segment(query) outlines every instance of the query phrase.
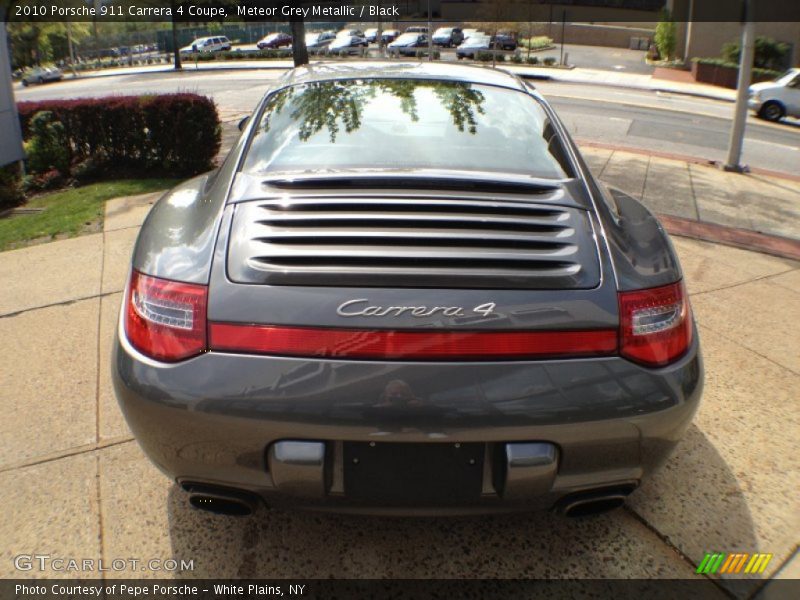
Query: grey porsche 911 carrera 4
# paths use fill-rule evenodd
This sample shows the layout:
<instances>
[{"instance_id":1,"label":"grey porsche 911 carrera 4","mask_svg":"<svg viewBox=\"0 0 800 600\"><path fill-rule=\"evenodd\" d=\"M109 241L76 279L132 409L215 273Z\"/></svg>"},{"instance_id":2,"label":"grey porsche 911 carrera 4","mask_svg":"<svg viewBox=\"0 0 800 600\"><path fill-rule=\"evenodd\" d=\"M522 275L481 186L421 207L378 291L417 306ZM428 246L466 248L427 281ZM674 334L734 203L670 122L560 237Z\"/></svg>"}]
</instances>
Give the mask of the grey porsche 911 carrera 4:
<instances>
[{"instance_id":1,"label":"grey porsche 911 carrera 4","mask_svg":"<svg viewBox=\"0 0 800 600\"><path fill-rule=\"evenodd\" d=\"M703 372L698 338L676 253L660 222L634 198L597 183L552 108L530 84L500 70L439 64L369 63L313 65L288 72L263 98L221 167L169 191L151 210L138 236L121 312L113 366L116 395L132 431L150 459L184 489L192 506L226 514L248 514L259 505L392 514L445 514L551 508L573 516L613 509L664 461L690 423L701 397Z\"/></svg>"}]
</instances>

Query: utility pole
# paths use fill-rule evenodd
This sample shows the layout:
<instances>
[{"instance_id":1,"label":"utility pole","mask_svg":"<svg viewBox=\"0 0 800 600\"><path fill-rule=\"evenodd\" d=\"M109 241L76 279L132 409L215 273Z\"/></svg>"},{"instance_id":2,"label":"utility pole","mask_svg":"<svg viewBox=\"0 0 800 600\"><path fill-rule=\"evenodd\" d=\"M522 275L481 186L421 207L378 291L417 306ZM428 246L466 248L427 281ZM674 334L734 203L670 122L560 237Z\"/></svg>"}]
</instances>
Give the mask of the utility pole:
<instances>
[{"instance_id":1,"label":"utility pole","mask_svg":"<svg viewBox=\"0 0 800 600\"><path fill-rule=\"evenodd\" d=\"M72 35L71 23L68 19L66 22L66 31L68 44L68 48L70 60L70 68L74 76L78 75L75 68L75 56Z\"/></svg>"},{"instance_id":2,"label":"utility pole","mask_svg":"<svg viewBox=\"0 0 800 600\"><path fill-rule=\"evenodd\" d=\"M428 47L428 62L433 60L432 25L432 17L430 0L427 0L428 29L427 35Z\"/></svg>"},{"instance_id":3,"label":"utility pole","mask_svg":"<svg viewBox=\"0 0 800 600\"><path fill-rule=\"evenodd\" d=\"M748 106L748 92L750 84L754 55L755 23L751 20L750 5L750 0L744 0L742 7L742 38L740 48L740 58L735 109L729 144L728 157L724 167L725 171L745 172L748 170L746 165L741 165L741 156Z\"/></svg>"},{"instance_id":4,"label":"utility pole","mask_svg":"<svg viewBox=\"0 0 800 600\"><path fill-rule=\"evenodd\" d=\"M174 70L182 70L182 63L180 51L180 47L178 42L177 23L175 19L175 5L174 0L171 0L170 5L172 9L173 15L171 18L171 37L173 49L174 61Z\"/></svg>"},{"instance_id":5,"label":"utility pole","mask_svg":"<svg viewBox=\"0 0 800 600\"><path fill-rule=\"evenodd\" d=\"M378 19L378 25L376 35L376 41L378 49L378 57L383 59L384 55L384 46L382 38L383 34L383 18L379 10ZM379 1L379 7L383 9L383 0Z\"/></svg>"}]
</instances>

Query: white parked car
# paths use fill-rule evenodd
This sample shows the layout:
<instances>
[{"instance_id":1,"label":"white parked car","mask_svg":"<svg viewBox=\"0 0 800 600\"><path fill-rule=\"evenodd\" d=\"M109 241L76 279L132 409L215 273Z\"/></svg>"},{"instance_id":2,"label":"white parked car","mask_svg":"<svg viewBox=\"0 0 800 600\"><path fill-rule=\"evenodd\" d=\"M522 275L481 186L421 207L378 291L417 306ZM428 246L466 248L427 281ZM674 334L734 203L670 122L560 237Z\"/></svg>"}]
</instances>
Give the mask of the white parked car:
<instances>
[{"instance_id":1,"label":"white parked car","mask_svg":"<svg viewBox=\"0 0 800 600\"><path fill-rule=\"evenodd\" d=\"M63 74L61 70L55 67L34 67L25 73L22 79L23 86L27 86L35 83L40 84L55 81L59 81L63 78Z\"/></svg>"},{"instance_id":2,"label":"white parked car","mask_svg":"<svg viewBox=\"0 0 800 600\"><path fill-rule=\"evenodd\" d=\"M328 47L330 51L345 51L349 53L356 51L362 47L367 47L368 43L366 38L360 30L349 29L340 31Z\"/></svg>"},{"instance_id":3,"label":"white parked car","mask_svg":"<svg viewBox=\"0 0 800 600\"><path fill-rule=\"evenodd\" d=\"M750 86L748 104L751 109L755 111L759 117L772 121L778 121L787 116L800 118L800 68L794 68L789 70L776 80L754 84Z\"/></svg>"},{"instance_id":4,"label":"white parked car","mask_svg":"<svg viewBox=\"0 0 800 600\"><path fill-rule=\"evenodd\" d=\"M307 33L305 36L305 42L308 50L321 50L327 48L336 37L335 33L328 31L324 32L317 32Z\"/></svg>"},{"instance_id":5,"label":"white parked car","mask_svg":"<svg viewBox=\"0 0 800 600\"><path fill-rule=\"evenodd\" d=\"M212 37L196 38L191 44L180 49L181 54L204 53L224 51L229 51L232 47L231 41L225 36L210 36Z\"/></svg>"},{"instance_id":6,"label":"white parked car","mask_svg":"<svg viewBox=\"0 0 800 600\"><path fill-rule=\"evenodd\" d=\"M465 41L471 37L477 35L482 36L486 35L486 34L477 29L472 28L462 29L463 36Z\"/></svg>"}]
</instances>

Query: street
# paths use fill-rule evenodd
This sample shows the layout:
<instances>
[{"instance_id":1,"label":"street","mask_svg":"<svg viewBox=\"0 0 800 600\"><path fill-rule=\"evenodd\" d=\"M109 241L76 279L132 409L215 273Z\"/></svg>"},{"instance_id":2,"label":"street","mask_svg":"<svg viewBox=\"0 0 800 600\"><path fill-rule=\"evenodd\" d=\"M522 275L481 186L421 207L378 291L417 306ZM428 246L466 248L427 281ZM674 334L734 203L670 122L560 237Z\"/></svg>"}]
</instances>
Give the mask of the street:
<instances>
[{"instance_id":1,"label":"street","mask_svg":"<svg viewBox=\"0 0 800 600\"><path fill-rule=\"evenodd\" d=\"M535 85L551 102L574 137L581 142L591 142L691 156L698 159L722 161L726 159L733 104L709 99L639 90L543 81L536 81ZM15 93L18 101L128 94L194 92L211 96L217 103L224 121L248 114L270 86L284 71L275 68L228 70L193 70L189 67L182 72L144 73L85 78L29 88L16 87ZM742 161L749 166L796 174L800 163L800 125L795 120L777 124L767 123L750 115L748 120Z\"/></svg>"}]
</instances>

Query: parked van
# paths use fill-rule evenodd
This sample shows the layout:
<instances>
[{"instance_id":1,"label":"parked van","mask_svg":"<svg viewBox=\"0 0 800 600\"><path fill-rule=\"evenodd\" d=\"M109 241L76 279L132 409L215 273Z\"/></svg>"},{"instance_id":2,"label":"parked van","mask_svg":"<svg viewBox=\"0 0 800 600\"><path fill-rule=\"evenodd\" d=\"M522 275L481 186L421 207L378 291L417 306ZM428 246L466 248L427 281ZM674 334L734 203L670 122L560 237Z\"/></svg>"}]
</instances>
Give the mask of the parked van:
<instances>
[{"instance_id":1,"label":"parked van","mask_svg":"<svg viewBox=\"0 0 800 600\"><path fill-rule=\"evenodd\" d=\"M755 111L759 117L772 121L778 121L787 116L800 118L800 68L794 68L789 70L776 80L757 83L750 86L748 104L751 109Z\"/></svg>"}]
</instances>

